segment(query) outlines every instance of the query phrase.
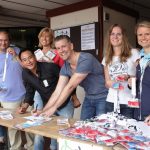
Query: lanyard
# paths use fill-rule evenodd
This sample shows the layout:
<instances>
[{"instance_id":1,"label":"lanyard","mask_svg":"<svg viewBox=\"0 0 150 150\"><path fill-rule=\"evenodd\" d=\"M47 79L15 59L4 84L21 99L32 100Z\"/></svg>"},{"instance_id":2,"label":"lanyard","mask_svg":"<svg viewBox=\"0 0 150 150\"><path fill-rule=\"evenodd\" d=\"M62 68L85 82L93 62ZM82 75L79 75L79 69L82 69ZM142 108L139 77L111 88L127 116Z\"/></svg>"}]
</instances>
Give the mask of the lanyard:
<instances>
[{"instance_id":1,"label":"lanyard","mask_svg":"<svg viewBox=\"0 0 150 150\"><path fill-rule=\"evenodd\" d=\"M145 54L144 49L142 49L140 53L141 58L139 63L140 65L141 70L141 74L143 74L147 65L150 60L150 54Z\"/></svg>"},{"instance_id":2,"label":"lanyard","mask_svg":"<svg viewBox=\"0 0 150 150\"><path fill-rule=\"evenodd\" d=\"M6 73L7 65L8 53L7 51L4 64L4 69L2 81L4 82L6 77Z\"/></svg>"}]
</instances>

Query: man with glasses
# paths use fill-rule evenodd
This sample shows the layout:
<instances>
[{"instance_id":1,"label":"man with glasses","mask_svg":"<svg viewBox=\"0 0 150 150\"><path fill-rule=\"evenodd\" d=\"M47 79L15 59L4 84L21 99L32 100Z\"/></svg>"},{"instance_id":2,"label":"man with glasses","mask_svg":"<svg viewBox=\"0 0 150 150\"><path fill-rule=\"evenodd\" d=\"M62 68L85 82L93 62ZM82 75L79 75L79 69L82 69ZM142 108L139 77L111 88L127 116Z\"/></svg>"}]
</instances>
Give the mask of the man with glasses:
<instances>
[{"instance_id":1,"label":"man with glasses","mask_svg":"<svg viewBox=\"0 0 150 150\"><path fill-rule=\"evenodd\" d=\"M24 102L20 108L18 109L19 113L25 113L25 112L29 105L33 105L34 101L33 102L35 91L38 91L43 101L44 106L45 105L53 92L54 91L58 81L60 68L59 67L59 66L53 63L41 62L37 62L37 61L32 51L28 50L29 49L24 49L19 53L19 57L23 67L24 67L23 74L22 74L26 89L26 93ZM69 97L68 100L60 106L57 110L55 114L58 115L69 118L73 117L74 108L73 105L72 100L71 102ZM44 149L43 145L44 141L43 137L39 135L36 135L35 137L34 146L34 150L41 149L39 150L43 150ZM50 146L51 150L53 150L57 149L57 145L56 140L51 140L51 144ZM39 111L37 110L36 110L37 112Z\"/></svg>"}]
</instances>

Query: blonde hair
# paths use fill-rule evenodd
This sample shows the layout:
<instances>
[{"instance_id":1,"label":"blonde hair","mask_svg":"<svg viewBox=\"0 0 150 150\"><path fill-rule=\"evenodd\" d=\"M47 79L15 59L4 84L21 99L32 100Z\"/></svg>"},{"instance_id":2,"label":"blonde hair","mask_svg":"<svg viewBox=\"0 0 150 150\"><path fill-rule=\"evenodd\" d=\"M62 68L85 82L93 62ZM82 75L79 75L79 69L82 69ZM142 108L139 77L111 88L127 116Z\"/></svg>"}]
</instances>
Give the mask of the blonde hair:
<instances>
[{"instance_id":1,"label":"blonde hair","mask_svg":"<svg viewBox=\"0 0 150 150\"><path fill-rule=\"evenodd\" d=\"M41 38L43 33L48 33L50 38L50 47L53 47L54 36L53 32L50 28L46 27L42 29L41 30L38 35L39 43L39 45L38 46L42 48L43 47L41 43L40 42L40 38Z\"/></svg>"},{"instance_id":2,"label":"blonde hair","mask_svg":"<svg viewBox=\"0 0 150 150\"><path fill-rule=\"evenodd\" d=\"M122 62L126 62L127 60L131 55L131 46L126 35L126 33L124 29L121 25L117 24L113 24L108 30L106 39L105 40L106 44L105 55L106 65L110 64L112 62L113 54L114 56L113 48L110 41L110 36L112 32L113 28L118 27L121 29L122 35L122 45L121 50L120 61Z\"/></svg>"},{"instance_id":3,"label":"blonde hair","mask_svg":"<svg viewBox=\"0 0 150 150\"><path fill-rule=\"evenodd\" d=\"M135 34L137 34L137 31L139 27L143 27L150 28L150 22L148 21L144 21L137 23L137 24L135 28Z\"/></svg>"}]
</instances>

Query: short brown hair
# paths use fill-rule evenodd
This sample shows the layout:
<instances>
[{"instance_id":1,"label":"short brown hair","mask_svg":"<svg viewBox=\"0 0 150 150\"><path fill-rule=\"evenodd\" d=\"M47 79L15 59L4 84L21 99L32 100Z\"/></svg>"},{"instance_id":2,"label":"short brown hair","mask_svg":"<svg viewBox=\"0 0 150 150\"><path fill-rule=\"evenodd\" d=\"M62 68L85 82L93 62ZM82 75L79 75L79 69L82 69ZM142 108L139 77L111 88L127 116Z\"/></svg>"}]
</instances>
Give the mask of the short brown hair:
<instances>
[{"instance_id":1,"label":"short brown hair","mask_svg":"<svg viewBox=\"0 0 150 150\"><path fill-rule=\"evenodd\" d=\"M54 40L54 43L61 40L66 39L67 41L68 42L72 43L70 37L67 35L61 35L57 36Z\"/></svg>"}]
</instances>

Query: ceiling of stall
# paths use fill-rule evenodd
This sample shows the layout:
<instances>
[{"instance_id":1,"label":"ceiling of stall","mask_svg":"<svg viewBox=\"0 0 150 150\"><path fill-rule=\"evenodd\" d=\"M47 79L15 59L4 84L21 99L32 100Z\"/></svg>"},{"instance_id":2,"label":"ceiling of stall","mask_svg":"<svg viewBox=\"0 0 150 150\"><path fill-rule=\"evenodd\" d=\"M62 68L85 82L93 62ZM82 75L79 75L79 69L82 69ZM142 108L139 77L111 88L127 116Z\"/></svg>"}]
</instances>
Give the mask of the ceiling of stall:
<instances>
[{"instance_id":1,"label":"ceiling of stall","mask_svg":"<svg viewBox=\"0 0 150 150\"><path fill-rule=\"evenodd\" d=\"M76 3L83 0L0 0L0 27L11 27L30 26L44 26L48 25L48 20L46 17L46 11L52 9L75 3Z\"/></svg>"},{"instance_id":2,"label":"ceiling of stall","mask_svg":"<svg viewBox=\"0 0 150 150\"><path fill-rule=\"evenodd\" d=\"M82 1L84 0L0 0L0 27L8 27L35 26L47 26L48 24L48 18L46 18L46 11L49 10L64 6ZM112 1L117 2L134 9L136 8L141 10L141 9L145 12L144 17L150 18L149 16L150 12L150 0L114 0Z\"/></svg>"}]
</instances>

